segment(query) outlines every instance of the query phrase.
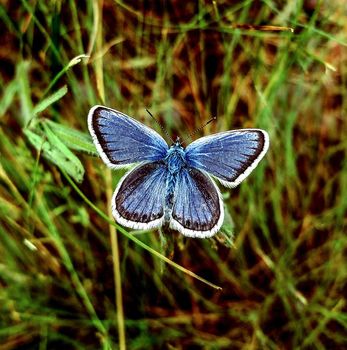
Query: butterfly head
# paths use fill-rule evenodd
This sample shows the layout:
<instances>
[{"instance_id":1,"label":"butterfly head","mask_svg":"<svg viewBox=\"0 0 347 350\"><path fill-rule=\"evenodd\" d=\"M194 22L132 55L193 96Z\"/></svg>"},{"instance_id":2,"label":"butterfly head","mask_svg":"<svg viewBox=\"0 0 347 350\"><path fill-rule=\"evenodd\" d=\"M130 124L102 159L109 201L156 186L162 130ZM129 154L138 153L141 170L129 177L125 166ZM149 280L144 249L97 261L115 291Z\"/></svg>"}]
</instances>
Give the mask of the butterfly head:
<instances>
[{"instance_id":1,"label":"butterfly head","mask_svg":"<svg viewBox=\"0 0 347 350\"><path fill-rule=\"evenodd\" d=\"M176 139L171 145L168 151L168 155L172 153L172 152L184 153L184 148L182 140L177 135Z\"/></svg>"},{"instance_id":2,"label":"butterfly head","mask_svg":"<svg viewBox=\"0 0 347 350\"><path fill-rule=\"evenodd\" d=\"M177 136L176 140L173 145L174 146L178 147L182 147L182 142L180 138L180 137Z\"/></svg>"}]
</instances>

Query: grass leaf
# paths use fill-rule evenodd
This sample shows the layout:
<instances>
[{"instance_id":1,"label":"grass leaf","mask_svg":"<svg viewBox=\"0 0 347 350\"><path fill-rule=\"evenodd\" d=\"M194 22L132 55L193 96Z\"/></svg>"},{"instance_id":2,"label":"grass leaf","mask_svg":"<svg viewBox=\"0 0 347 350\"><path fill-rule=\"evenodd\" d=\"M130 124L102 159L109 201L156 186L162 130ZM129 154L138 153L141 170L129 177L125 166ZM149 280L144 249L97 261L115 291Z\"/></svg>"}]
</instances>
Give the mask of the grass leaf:
<instances>
[{"instance_id":1,"label":"grass leaf","mask_svg":"<svg viewBox=\"0 0 347 350\"><path fill-rule=\"evenodd\" d=\"M18 91L18 84L17 79L14 79L6 86L2 97L0 101L0 116L2 116L4 115L11 104L17 91Z\"/></svg>"},{"instance_id":2,"label":"grass leaf","mask_svg":"<svg viewBox=\"0 0 347 350\"><path fill-rule=\"evenodd\" d=\"M51 95L47 97L37 104L34 108L32 113L35 115L38 114L43 111L51 105L63 97L68 91L67 86L65 85L57 91Z\"/></svg>"},{"instance_id":3,"label":"grass leaf","mask_svg":"<svg viewBox=\"0 0 347 350\"><path fill-rule=\"evenodd\" d=\"M33 108L31 97L29 80L28 76L29 66L29 61L23 61L18 64L16 71L16 80L18 83L18 89L21 107L21 113L19 119L23 125L27 125L33 116L32 112Z\"/></svg>"},{"instance_id":4,"label":"grass leaf","mask_svg":"<svg viewBox=\"0 0 347 350\"><path fill-rule=\"evenodd\" d=\"M41 122L44 124L47 124L49 127L60 140L70 149L83 152L96 156L98 156L94 145L90 136L82 132L63 125L47 119Z\"/></svg>"},{"instance_id":5,"label":"grass leaf","mask_svg":"<svg viewBox=\"0 0 347 350\"><path fill-rule=\"evenodd\" d=\"M27 137L32 144L38 151L43 150L43 156L50 161L55 164L69 175L78 182L80 182L83 180L84 172L84 168L82 164L78 158L67 148L57 135L49 128L47 124L43 124L44 135L38 134L28 129L25 129L24 132Z\"/></svg>"}]
</instances>

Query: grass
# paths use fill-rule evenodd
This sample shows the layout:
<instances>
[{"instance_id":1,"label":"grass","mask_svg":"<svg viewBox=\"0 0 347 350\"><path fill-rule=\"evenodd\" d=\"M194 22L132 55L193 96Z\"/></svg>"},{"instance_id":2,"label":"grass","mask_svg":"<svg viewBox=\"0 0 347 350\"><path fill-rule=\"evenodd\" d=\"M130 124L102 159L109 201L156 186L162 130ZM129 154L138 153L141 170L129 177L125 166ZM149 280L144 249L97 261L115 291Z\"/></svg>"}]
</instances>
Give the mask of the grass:
<instances>
[{"instance_id":1,"label":"grass","mask_svg":"<svg viewBox=\"0 0 347 350\"><path fill-rule=\"evenodd\" d=\"M133 3L105 0L101 2L51 2L22 0L19 6L10 1L0 5L0 13L3 42L1 49L0 152L0 349L132 349L347 349L347 257L346 217L347 209L347 118L347 37L345 30L347 15L341 2L218 1ZM271 142L269 152L254 172L235 190L222 189L227 217L220 234L209 240L186 239L176 233L131 232L114 224L110 214L110 197L123 171L110 172L98 157L87 131L86 119L89 108L98 103L123 111L161 132L146 112L146 107L159 119L173 137L194 131L213 116L218 118L193 137L236 128L259 127L269 131ZM295 31L264 31L265 27L247 28L245 24L290 27Z\"/></svg>"}]
</instances>

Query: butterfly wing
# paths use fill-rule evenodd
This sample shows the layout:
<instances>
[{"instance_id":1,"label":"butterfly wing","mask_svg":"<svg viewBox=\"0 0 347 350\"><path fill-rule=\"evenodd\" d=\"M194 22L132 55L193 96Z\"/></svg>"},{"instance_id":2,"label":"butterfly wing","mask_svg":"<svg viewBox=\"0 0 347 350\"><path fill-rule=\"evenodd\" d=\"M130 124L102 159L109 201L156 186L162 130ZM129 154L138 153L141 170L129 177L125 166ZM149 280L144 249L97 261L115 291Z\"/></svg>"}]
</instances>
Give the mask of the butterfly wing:
<instances>
[{"instance_id":1,"label":"butterfly wing","mask_svg":"<svg viewBox=\"0 0 347 350\"><path fill-rule=\"evenodd\" d=\"M141 164L128 172L120 181L114 193L112 201L112 211L116 221L124 226L136 229L148 229L161 226L164 218L164 208L166 185L167 169L162 162L150 162L152 163Z\"/></svg>"},{"instance_id":2,"label":"butterfly wing","mask_svg":"<svg viewBox=\"0 0 347 350\"><path fill-rule=\"evenodd\" d=\"M269 138L267 132L260 129L240 129L221 133L201 138L191 143L186 149L186 160L189 166L205 171L219 179L222 184L228 187L235 187L249 175L258 164L265 154L269 146Z\"/></svg>"},{"instance_id":3,"label":"butterfly wing","mask_svg":"<svg viewBox=\"0 0 347 350\"><path fill-rule=\"evenodd\" d=\"M176 190L174 203L171 215L170 227L180 232L185 236L203 238L210 237L217 233L221 226L224 218L224 213L223 204L219 190L215 184L208 175L194 168L186 168L181 173L176 185Z\"/></svg>"},{"instance_id":4,"label":"butterfly wing","mask_svg":"<svg viewBox=\"0 0 347 350\"><path fill-rule=\"evenodd\" d=\"M132 118L118 111L101 106L94 106L90 111L88 115L88 127L93 139L95 145L103 161L111 168L120 168L136 162L151 161L156 161L164 158L168 149L168 145L158 133Z\"/></svg>"}]
</instances>

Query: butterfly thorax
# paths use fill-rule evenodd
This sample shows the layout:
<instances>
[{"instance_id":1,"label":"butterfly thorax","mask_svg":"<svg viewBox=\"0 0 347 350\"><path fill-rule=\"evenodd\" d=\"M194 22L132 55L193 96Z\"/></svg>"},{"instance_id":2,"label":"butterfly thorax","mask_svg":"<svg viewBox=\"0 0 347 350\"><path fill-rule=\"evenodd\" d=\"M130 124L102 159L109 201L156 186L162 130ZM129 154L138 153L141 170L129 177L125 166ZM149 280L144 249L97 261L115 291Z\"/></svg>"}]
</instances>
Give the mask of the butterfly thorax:
<instances>
[{"instance_id":1,"label":"butterfly thorax","mask_svg":"<svg viewBox=\"0 0 347 350\"><path fill-rule=\"evenodd\" d=\"M185 153L184 149L183 148L180 144L176 143L167 151L167 154L165 158L165 161L167 165L169 173L173 175L179 173L182 168L186 166Z\"/></svg>"},{"instance_id":2,"label":"butterfly thorax","mask_svg":"<svg viewBox=\"0 0 347 350\"><path fill-rule=\"evenodd\" d=\"M169 220L171 213L174 201L174 195L177 181L183 168L187 167L186 166L185 152L184 149L179 142L177 142L170 147L164 160L168 170L166 185L165 210L165 221Z\"/></svg>"}]
</instances>

